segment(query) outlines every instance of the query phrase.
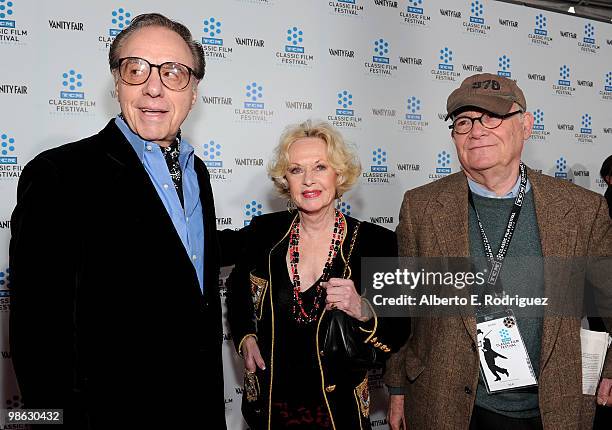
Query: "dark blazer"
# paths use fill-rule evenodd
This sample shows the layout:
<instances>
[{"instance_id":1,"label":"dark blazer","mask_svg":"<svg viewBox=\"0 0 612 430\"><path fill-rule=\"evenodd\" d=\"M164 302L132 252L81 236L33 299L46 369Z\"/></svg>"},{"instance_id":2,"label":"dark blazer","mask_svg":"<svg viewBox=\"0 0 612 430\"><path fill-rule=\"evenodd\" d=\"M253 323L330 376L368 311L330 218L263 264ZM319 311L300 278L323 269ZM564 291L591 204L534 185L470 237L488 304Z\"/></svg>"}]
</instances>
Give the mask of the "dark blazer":
<instances>
[{"instance_id":1,"label":"dark blazer","mask_svg":"<svg viewBox=\"0 0 612 430\"><path fill-rule=\"evenodd\" d=\"M275 349L284 347L283 339L275 338L274 333L278 323L273 317L277 309L278 285L286 283L287 270L284 266L290 227L297 214L286 211L255 217L251 223L250 239L244 255L237 264L228 281L228 318L235 345L239 353L242 342L247 335L252 334L257 336L259 347L267 367L264 371L258 369L256 373L260 389L257 407L263 412L259 417L244 415L252 429L269 428L269 401L272 397L272 383L274 376L274 357ZM317 356L321 377L320 384L334 429L369 429L369 398L367 373L363 371L349 371L329 366L325 357ZM362 221L350 258L351 277L358 292L363 290L361 283L361 257L396 257L397 243L394 233L382 227ZM403 344L408 333L405 329L406 320L399 318L374 318L363 325L363 341L373 345L383 357ZM332 272L332 277L342 277L345 261L348 256L356 220L347 216L347 232L341 248L339 264L335 263ZM328 314L324 311L317 324L317 345L323 345L322 332ZM253 410L248 405L248 389L243 394L243 412Z\"/></svg>"},{"instance_id":2,"label":"dark blazer","mask_svg":"<svg viewBox=\"0 0 612 430\"><path fill-rule=\"evenodd\" d=\"M444 430L468 429L474 403L479 371L479 361L476 343L476 318L466 313L460 317L412 318L412 333L406 345L389 360L384 380L388 385L406 387L405 411L408 428ZM528 169L527 174L531 183L543 256L571 259L585 257L608 257L612 255L612 223L603 197L576 185L547 176ZM469 257L468 210L468 183L462 171L405 193L397 230L399 251L402 256L437 257L442 256ZM539 406L544 429L591 429L595 410L595 397L582 394L581 344L580 339L581 318L574 316L546 314L543 320L539 376ZM583 287L564 270L545 272L545 297L582 297ZM597 305L605 316L612 316L612 287L608 276L610 267L605 265L594 285ZM612 378L612 354L607 355L602 377ZM612 318L605 320L609 332L612 327ZM600 262L609 266L609 259Z\"/></svg>"},{"instance_id":3,"label":"dark blazer","mask_svg":"<svg viewBox=\"0 0 612 430\"><path fill-rule=\"evenodd\" d=\"M17 204L11 220L12 232L10 255L12 306L10 317L10 342L14 366L25 408L64 408L67 427L80 429L141 428L161 427L225 429L221 348L222 336L220 300L218 290L219 257L213 196L206 167L196 156L195 163L204 215L205 242L204 295L200 291L196 273L166 210L136 153L112 120L97 135L41 153L24 168L19 182Z\"/></svg>"}]
</instances>

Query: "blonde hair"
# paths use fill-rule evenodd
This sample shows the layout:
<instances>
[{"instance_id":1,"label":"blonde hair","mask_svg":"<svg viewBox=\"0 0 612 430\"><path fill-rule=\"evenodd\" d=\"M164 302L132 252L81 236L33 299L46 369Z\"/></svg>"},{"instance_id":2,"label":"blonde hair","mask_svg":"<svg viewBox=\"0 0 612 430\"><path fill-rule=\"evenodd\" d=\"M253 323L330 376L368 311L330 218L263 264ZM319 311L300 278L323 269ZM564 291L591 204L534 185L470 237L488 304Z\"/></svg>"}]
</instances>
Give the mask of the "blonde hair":
<instances>
[{"instance_id":1,"label":"blonde hair","mask_svg":"<svg viewBox=\"0 0 612 430\"><path fill-rule=\"evenodd\" d=\"M314 121L310 119L301 123L290 125L284 130L274 151L274 155L268 167L268 173L279 193L285 197L289 197L288 183L285 177L289 162L289 149L293 143L300 139L310 137L319 138L325 142L327 149L328 160L331 166L336 172L338 176L336 191L337 197L341 196L353 186L361 173L360 161L352 149L347 145L339 131L327 122L321 121Z\"/></svg>"}]
</instances>

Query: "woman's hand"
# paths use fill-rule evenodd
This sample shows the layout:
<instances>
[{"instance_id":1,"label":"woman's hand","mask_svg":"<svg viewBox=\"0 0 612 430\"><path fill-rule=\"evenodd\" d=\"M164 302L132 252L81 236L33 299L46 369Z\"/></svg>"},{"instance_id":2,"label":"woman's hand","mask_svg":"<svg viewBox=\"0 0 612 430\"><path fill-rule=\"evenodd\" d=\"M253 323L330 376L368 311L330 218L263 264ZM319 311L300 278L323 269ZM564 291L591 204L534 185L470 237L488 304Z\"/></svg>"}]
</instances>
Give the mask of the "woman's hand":
<instances>
[{"instance_id":1,"label":"woman's hand","mask_svg":"<svg viewBox=\"0 0 612 430\"><path fill-rule=\"evenodd\" d=\"M350 316L363 322L368 320L372 315L365 315L362 311L362 301L360 296L356 291L353 281L349 279L337 278L331 278L329 281L321 283L321 286L326 289L327 294L326 301L326 310L337 309L342 310Z\"/></svg>"},{"instance_id":2,"label":"woman's hand","mask_svg":"<svg viewBox=\"0 0 612 430\"><path fill-rule=\"evenodd\" d=\"M257 369L257 367L262 370L266 369L265 363L262 357L258 346L257 341L254 336L249 336L244 340L241 348L244 359L245 365L245 369L249 372L254 374Z\"/></svg>"}]
</instances>

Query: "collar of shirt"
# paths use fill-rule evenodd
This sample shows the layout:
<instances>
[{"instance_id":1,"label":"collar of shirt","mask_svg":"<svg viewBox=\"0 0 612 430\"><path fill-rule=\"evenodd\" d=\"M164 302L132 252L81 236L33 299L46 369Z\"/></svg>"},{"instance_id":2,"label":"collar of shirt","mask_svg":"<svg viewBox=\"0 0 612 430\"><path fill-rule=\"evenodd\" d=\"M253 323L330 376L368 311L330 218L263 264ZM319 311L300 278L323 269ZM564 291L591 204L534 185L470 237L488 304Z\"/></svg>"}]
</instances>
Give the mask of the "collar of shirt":
<instances>
[{"instance_id":1,"label":"collar of shirt","mask_svg":"<svg viewBox=\"0 0 612 430\"><path fill-rule=\"evenodd\" d=\"M135 151L141 162L144 162L144 155L145 151L161 151L158 144L143 139L131 130L125 121L118 115L115 119L115 122ZM179 161L181 169L184 173L188 165L193 169L193 157L195 153L194 149L185 139L181 139L179 147Z\"/></svg>"},{"instance_id":2,"label":"collar of shirt","mask_svg":"<svg viewBox=\"0 0 612 430\"><path fill-rule=\"evenodd\" d=\"M131 130L124 120L118 116L114 121L130 144L139 158L170 218L196 271L201 291L203 291L204 251L204 230L202 206L200 199L198 178L195 169L195 150L185 140L181 139L179 158L182 174L182 186L184 201L184 209L172 184L172 180L166 162L158 144L143 139Z\"/></svg>"},{"instance_id":3,"label":"collar of shirt","mask_svg":"<svg viewBox=\"0 0 612 430\"><path fill-rule=\"evenodd\" d=\"M518 191L520 187L520 175L519 175L515 184L509 192L502 196L498 196L492 191L486 188L482 185L474 181L468 177L467 179L470 190L475 194L482 197L490 198L503 199L516 198ZM527 177L526 192L530 192L529 191L531 187L529 179Z\"/></svg>"}]
</instances>

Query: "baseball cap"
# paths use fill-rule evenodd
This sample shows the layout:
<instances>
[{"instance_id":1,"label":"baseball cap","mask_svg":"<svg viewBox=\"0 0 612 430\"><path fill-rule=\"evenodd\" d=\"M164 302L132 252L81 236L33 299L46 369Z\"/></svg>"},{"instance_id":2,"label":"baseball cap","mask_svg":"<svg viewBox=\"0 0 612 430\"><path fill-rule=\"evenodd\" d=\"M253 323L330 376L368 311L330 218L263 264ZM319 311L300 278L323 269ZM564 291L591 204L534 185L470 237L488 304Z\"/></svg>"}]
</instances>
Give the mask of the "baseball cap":
<instances>
[{"instance_id":1,"label":"baseball cap","mask_svg":"<svg viewBox=\"0 0 612 430\"><path fill-rule=\"evenodd\" d=\"M447 112L446 121L456 111L461 108L471 106L485 110L494 114L501 115L508 113L511 106L515 101L525 112L526 108L526 101L523 93L514 80L488 73L483 73L470 76L463 81L460 86L451 93L447 100Z\"/></svg>"}]
</instances>

